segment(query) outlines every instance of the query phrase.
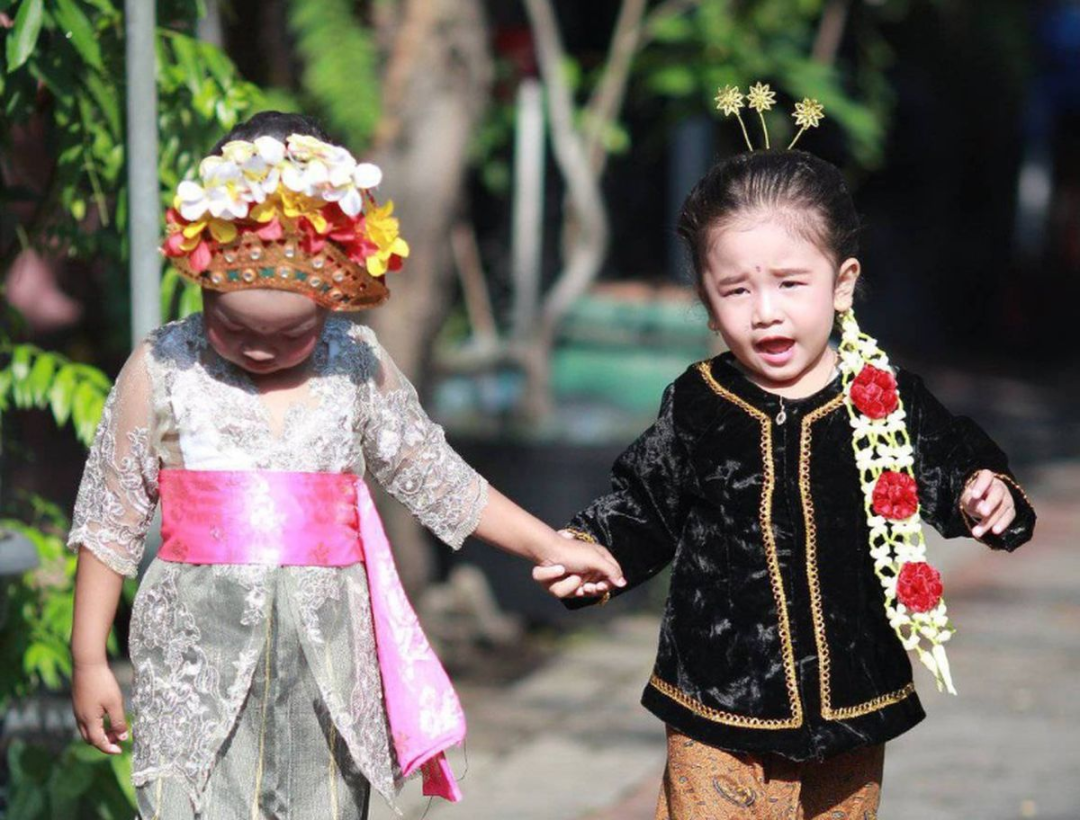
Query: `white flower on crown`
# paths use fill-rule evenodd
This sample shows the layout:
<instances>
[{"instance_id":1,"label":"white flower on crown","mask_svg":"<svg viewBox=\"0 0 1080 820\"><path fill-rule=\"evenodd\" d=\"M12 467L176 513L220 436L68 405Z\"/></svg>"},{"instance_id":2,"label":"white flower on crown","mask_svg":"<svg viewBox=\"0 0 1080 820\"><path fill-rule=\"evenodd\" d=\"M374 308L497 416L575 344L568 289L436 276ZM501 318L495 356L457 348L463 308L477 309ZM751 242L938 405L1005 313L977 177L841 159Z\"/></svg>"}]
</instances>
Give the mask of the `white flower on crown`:
<instances>
[{"instance_id":1,"label":"white flower on crown","mask_svg":"<svg viewBox=\"0 0 1080 820\"><path fill-rule=\"evenodd\" d=\"M312 197L320 197L327 201L340 201L348 196L350 188L354 188L352 176L357 163L350 153L342 147L331 145L308 135L291 135L286 142L286 155L290 161L286 164L282 174L283 183L293 191Z\"/></svg>"},{"instance_id":2,"label":"white flower on crown","mask_svg":"<svg viewBox=\"0 0 1080 820\"><path fill-rule=\"evenodd\" d=\"M202 182L201 191L203 197L196 198L196 182L186 187L186 191L177 190L181 200L191 211L205 203L202 213L195 217L191 217L181 208L181 214L186 219L199 218L207 209L214 218L230 220L242 219L247 216L251 199L249 187L238 165L234 162L222 156L212 155L202 160L199 167L199 175Z\"/></svg>"},{"instance_id":3,"label":"white flower on crown","mask_svg":"<svg viewBox=\"0 0 1080 820\"><path fill-rule=\"evenodd\" d=\"M360 191L377 187L382 177L382 172L377 166L371 163L358 163L353 167L349 179L341 185L335 185L325 188L322 195L326 201L337 202L342 211L351 217L355 217L362 210L363 200Z\"/></svg>"},{"instance_id":4,"label":"white flower on crown","mask_svg":"<svg viewBox=\"0 0 1080 820\"><path fill-rule=\"evenodd\" d=\"M222 155L239 167L248 187L252 201L260 203L276 191L280 180L280 166L285 156L285 145L274 137L260 136L254 142L240 141L232 141L223 146Z\"/></svg>"}]
</instances>

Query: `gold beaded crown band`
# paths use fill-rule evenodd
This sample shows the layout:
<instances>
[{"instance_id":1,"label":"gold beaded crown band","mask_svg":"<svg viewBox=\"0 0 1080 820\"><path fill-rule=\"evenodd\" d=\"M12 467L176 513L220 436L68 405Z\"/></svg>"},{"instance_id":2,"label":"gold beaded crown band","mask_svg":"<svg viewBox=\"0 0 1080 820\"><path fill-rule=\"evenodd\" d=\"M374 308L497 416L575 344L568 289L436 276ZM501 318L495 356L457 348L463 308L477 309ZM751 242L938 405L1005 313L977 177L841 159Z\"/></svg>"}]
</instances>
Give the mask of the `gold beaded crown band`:
<instances>
[{"instance_id":1,"label":"gold beaded crown band","mask_svg":"<svg viewBox=\"0 0 1080 820\"><path fill-rule=\"evenodd\" d=\"M727 116L735 116L738 120L746 143L750 151L755 150L740 112L748 103L750 108L758 113L765 141L765 150L771 147L764 112L770 110L775 104L775 94L768 85L759 82L749 88L745 98L738 86L727 85L719 89L715 100L717 109ZM792 115L800 129L788 146L788 150L792 149L805 131L809 128L818 126L824 117L824 107L815 99L805 98L795 105L795 111Z\"/></svg>"},{"instance_id":2,"label":"gold beaded crown band","mask_svg":"<svg viewBox=\"0 0 1080 820\"><path fill-rule=\"evenodd\" d=\"M167 216L167 236L161 250L183 276L201 286L220 292L264 287L300 293L332 310L356 310L379 305L390 296L384 274L399 270L410 249L400 234L391 200L380 206L372 193L383 177L377 165L358 163L346 149L306 135L292 134L284 142L268 136L225 144L220 155L207 156L198 166L199 181L181 181Z\"/></svg>"}]
</instances>

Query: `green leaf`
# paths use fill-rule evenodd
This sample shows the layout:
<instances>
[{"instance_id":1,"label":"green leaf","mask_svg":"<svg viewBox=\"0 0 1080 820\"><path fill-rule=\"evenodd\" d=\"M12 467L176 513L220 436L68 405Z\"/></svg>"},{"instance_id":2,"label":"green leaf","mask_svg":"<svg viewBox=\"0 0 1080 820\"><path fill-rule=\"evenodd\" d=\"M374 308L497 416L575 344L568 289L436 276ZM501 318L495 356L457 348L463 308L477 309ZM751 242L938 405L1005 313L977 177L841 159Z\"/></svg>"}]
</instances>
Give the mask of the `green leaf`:
<instances>
[{"instance_id":1,"label":"green leaf","mask_svg":"<svg viewBox=\"0 0 1080 820\"><path fill-rule=\"evenodd\" d=\"M52 412L58 425L64 425L70 417L74 391L76 384L75 369L70 365L65 365L60 370L53 382L49 395L49 401Z\"/></svg>"},{"instance_id":2,"label":"green leaf","mask_svg":"<svg viewBox=\"0 0 1080 820\"><path fill-rule=\"evenodd\" d=\"M6 820L40 820L46 810L46 797L44 791L36 786L23 783L12 783L10 803L5 816Z\"/></svg>"},{"instance_id":3,"label":"green leaf","mask_svg":"<svg viewBox=\"0 0 1080 820\"><path fill-rule=\"evenodd\" d=\"M682 43L692 39L695 33L694 25L689 17L682 15L669 15L659 19L652 29L653 37L657 42L669 44Z\"/></svg>"},{"instance_id":4,"label":"green leaf","mask_svg":"<svg viewBox=\"0 0 1080 820\"><path fill-rule=\"evenodd\" d=\"M0 371L0 412L3 412L7 407L7 400L8 394L11 388L13 377L8 369L4 369Z\"/></svg>"},{"instance_id":5,"label":"green leaf","mask_svg":"<svg viewBox=\"0 0 1080 820\"><path fill-rule=\"evenodd\" d=\"M173 317L173 311L175 296L180 280L180 276L176 269L170 265L166 269L162 277L160 287L160 312L165 321L170 321Z\"/></svg>"},{"instance_id":6,"label":"green leaf","mask_svg":"<svg viewBox=\"0 0 1080 820\"><path fill-rule=\"evenodd\" d=\"M31 370L27 380L33 399L34 404L40 406L44 405L53 377L56 372L56 359L48 353L40 353Z\"/></svg>"},{"instance_id":7,"label":"green leaf","mask_svg":"<svg viewBox=\"0 0 1080 820\"><path fill-rule=\"evenodd\" d=\"M23 0L14 21L13 27L6 37L6 45L7 73L11 73L24 64L30 56L37 42L43 21L43 0Z\"/></svg>"},{"instance_id":8,"label":"green leaf","mask_svg":"<svg viewBox=\"0 0 1080 820\"><path fill-rule=\"evenodd\" d=\"M96 39L93 27L78 6L73 0L54 0L56 5L54 14L56 21L63 30L66 37L86 62L93 68L99 71L104 71L104 65L100 48Z\"/></svg>"},{"instance_id":9,"label":"green leaf","mask_svg":"<svg viewBox=\"0 0 1080 820\"><path fill-rule=\"evenodd\" d=\"M179 64L182 69L185 83L193 94L197 94L203 84L205 75L198 58L198 44L194 39L181 34L172 33L169 41Z\"/></svg>"},{"instance_id":10,"label":"green leaf","mask_svg":"<svg viewBox=\"0 0 1080 820\"><path fill-rule=\"evenodd\" d=\"M92 403L96 395L92 385L85 381L80 381L77 386L74 392L72 405L73 413L73 420L77 427L80 427L88 422Z\"/></svg>"},{"instance_id":11,"label":"green leaf","mask_svg":"<svg viewBox=\"0 0 1080 820\"><path fill-rule=\"evenodd\" d=\"M125 753L121 755L114 755L109 757L109 763L117 782L132 805L136 805L136 795L134 786L132 782L132 760L130 749L125 747Z\"/></svg>"},{"instance_id":12,"label":"green leaf","mask_svg":"<svg viewBox=\"0 0 1080 820\"><path fill-rule=\"evenodd\" d=\"M98 75L92 73L86 75L82 78L83 84L89 92L108 125L110 134L115 138L119 139L123 133L122 119L120 110L121 96L115 85L110 85Z\"/></svg>"},{"instance_id":13,"label":"green leaf","mask_svg":"<svg viewBox=\"0 0 1080 820\"><path fill-rule=\"evenodd\" d=\"M32 348L27 345L19 345L15 347L10 367L11 372L16 382L20 382L26 379L30 371Z\"/></svg>"},{"instance_id":14,"label":"green leaf","mask_svg":"<svg viewBox=\"0 0 1080 820\"><path fill-rule=\"evenodd\" d=\"M185 281L183 292L181 296L179 310L180 318L184 318L192 314L202 310L202 296L201 289L193 283Z\"/></svg>"},{"instance_id":15,"label":"green leaf","mask_svg":"<svg viewBox=\"0 0 1080 820\"><path fill-rule=\"evenodd\" d=\"M90 788L94 780L94 767L74 760L68 755L62 755L61 760L62 765L55 770L49 782L48 788L52 820L68 820L78 816L79 800Z\"/></svg>"},{"instance_id":16,"label":"green leaf","mask_svg":"<svg viewBox=\"0 0 1080 820\"><path fill-rule=\"evenodd\" d=\"M660 68L649 76L649 85L655 92L668 97L687 97L694 93L697 87L697 76L690 66L676 64Z\"/></svg>"},{"instance_id":17,"label":"green leaf","mask_svg":"<svg viewBox=\"0 0 1080 820\"><path fill-rule=\"evenodd\" d=\"M55 690L60 687L62 680L59 670L60 660L54 648L41 642L35 642L29 646L23 657L23 667L26 674L40 679L47 688Z\"/></svg>"}]
</instances>

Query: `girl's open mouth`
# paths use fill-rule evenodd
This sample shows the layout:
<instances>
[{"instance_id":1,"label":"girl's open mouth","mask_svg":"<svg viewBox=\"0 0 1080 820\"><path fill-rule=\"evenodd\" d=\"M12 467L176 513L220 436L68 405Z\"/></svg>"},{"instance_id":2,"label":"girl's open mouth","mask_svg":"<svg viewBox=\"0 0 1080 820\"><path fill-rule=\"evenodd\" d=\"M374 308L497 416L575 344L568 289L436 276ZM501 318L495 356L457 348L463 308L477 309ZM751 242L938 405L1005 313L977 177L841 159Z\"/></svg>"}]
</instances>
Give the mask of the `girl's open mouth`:
<instances>
[{"instance_id":1,"label":"girl's open mouth","mask_svg":"<svg viewBox=\"0 0 1080 820\"><path fill-rule=\"evenodd\" d=\"M777 337L762 340L754 344L754 348L765 362L774 366L779 366L787 363L792 358L794 350L794 340L789 338L782 338Z\"/></svg>"}]
</instances>

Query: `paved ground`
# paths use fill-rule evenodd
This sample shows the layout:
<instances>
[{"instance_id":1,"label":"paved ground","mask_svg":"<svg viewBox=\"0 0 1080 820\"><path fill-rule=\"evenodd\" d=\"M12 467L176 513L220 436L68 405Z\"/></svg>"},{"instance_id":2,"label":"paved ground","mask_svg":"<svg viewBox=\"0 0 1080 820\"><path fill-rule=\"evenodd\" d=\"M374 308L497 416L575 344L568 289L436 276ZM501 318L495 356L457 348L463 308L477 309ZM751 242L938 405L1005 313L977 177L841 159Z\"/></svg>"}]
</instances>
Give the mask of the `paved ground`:
<instances>
[{"instance_id":1,"label":"paved ground","mask_svg":"<svg viewBox=\"0 0 1080 820\"><path fill-rule=\"evenodd\" d=\"M881 817L890 820L1008 820L1015 818L1080 820L1080 602L1076 587L1080 573L1080 463L1071 462L1026 475L1040 515L1036 540L1015 554L992 553L974 542L932 540L930 557L945 573L951 615L961 631L949 651L960 698L939 695L922 667L915 672L929 720L889 745ZM508 688L462 688L470 723L467 773L462 784L467 801L457 807L418 799L419 786L411 783L403 799L407 818L498 820L650 820L663 763L663 727L637 704L652 663L657 627L655 618L628 614L607 625L576 636L544 667ZM372 818L386 820L393 816L385 806L376 806ZM467 768L460 754L454 760L458 772Z\"/></svg>"}]
</instances>

